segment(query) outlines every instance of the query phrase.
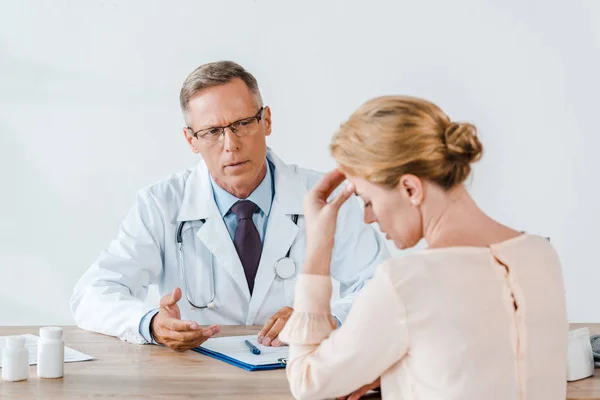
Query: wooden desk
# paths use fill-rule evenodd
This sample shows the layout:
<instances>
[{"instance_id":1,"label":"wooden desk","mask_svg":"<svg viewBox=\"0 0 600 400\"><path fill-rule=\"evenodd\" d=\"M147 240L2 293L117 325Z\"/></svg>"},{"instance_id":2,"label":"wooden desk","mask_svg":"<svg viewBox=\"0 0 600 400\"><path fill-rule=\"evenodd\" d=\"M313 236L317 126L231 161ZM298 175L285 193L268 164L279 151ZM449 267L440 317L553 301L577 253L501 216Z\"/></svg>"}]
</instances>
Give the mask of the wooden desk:
<instances>
[{"instance_id":1,"label":"wooden desk","mask_svg":"<svg viewBox=\"0 0 600 400\"><path fill-rule=\"evenodd\" d=\"M16 398L75 399L94 397L169 399L182 398L271 399L292 399L283 370L249 372L194 352L177 353L161 346L140 346L126 343L114 338L88 332L72 327L64 327L65 345L97 358L93 361L65 364L65 377L61 379L41 379L37 377L35 366L30 367L30 381L20 382L5 382L0 380L0 397ZM568 384L568 400L600 399L600 371L593 377ZM221 335L237 335L258 333L260 327L223 326ZM38 327L0 327L0 336L28 333L38 335ZM572 324L571 329L588 325L593 334L600 334L600 324Z\"/></svg>"},{"instance_id":2,"label":"wooden desk","mask_svg":"<svg viewBox=\"0 0 600 400\"><path fill-rule=\"evenodd\" d=\"M74 327L63 327L65 345L96 358L96 360L65 364L65 374L63 379L42 379L37 376L36 366L31 366L29 381L17 382L7 382L0 380L0 398L11 398L78 399L95 397L108 398L168 399L187 398L220 399L292 399L283 369L270 371L249 372L192 351L179 353L161 346L129 344L118 339L84 331ZM257 334L261 327L223 326L221 335ZM29 333L39 335L39 327L0 327L0 336Z\"/></svg>"}]
</instances>

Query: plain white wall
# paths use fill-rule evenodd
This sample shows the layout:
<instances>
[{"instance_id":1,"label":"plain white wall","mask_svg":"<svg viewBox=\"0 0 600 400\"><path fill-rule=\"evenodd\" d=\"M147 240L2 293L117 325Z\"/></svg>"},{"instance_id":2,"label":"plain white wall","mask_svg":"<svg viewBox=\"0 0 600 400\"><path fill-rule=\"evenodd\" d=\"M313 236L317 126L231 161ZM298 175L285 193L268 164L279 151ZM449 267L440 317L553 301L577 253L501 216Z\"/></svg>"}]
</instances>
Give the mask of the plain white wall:
<instances>
[{"instance_id":1,"label":"plain white wall","mask_svg":"<svg viewBox=\"0 0 600 400\"><path fill-rule=\"evenodd\" d=\"M113 238L138 189L197 162L183 140L178 99L179 87L189 72L202 63L223 59L234 59L255 74L273 114L274 132L268 144L287 161L326 171L335 166L326 149L333 131L359 104L376 95L401 93L420 96L436 102L456 120L470 120L479 127L486 154L474 172L470 190L482 207L494 217L518 229L550 236L563 261L570 321L600 322L598 245L600 217L597 172L600 168L598 116L600 85L600 4L596 1L435 1L219 1L12 1L0 1L0 324L72 324L68 302L74 283Z\"/></svg>"}]
</instances>

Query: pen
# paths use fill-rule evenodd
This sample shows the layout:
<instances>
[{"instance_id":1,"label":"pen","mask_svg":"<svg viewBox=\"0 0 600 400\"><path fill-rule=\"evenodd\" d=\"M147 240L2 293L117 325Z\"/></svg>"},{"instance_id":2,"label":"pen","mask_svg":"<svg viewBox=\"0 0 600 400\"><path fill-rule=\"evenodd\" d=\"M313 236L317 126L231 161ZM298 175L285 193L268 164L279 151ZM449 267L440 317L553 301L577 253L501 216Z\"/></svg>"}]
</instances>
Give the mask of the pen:
<instances>
[{"instance_id":1,"label":"pen","mask_svg":"<svg viewBox=\"0 0 600 400\"><path fill-rule=\"evenodd\" d=\"M251 341L245 340L245 343L254 355L260 355L261 353L261 351L250 342Z\"/></svg>"}]
</instances>

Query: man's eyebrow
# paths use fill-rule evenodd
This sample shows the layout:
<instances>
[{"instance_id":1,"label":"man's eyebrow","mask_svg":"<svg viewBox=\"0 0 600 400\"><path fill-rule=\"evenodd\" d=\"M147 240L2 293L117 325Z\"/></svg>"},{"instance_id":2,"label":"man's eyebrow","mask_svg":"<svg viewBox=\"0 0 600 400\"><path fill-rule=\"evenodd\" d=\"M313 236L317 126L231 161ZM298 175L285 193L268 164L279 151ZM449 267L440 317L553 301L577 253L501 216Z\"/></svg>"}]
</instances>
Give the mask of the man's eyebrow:
<instances>
[{"instance_id":1,"label":"man's eyebrow","mask_svg":"<svg viewBox=\"0 0 600 400\"><path fill-rule=\"evenodd\" d=\"M252 117L244 117L236 119L232 121L228 124L224 126L216 124L217 123L212 124L208 124L208 125L202 128L198 129L198 131L203 130L211 129L216 128L224 128L234 123L248 119L255 118L251 116Z\"/></svg>"}]
</instances>

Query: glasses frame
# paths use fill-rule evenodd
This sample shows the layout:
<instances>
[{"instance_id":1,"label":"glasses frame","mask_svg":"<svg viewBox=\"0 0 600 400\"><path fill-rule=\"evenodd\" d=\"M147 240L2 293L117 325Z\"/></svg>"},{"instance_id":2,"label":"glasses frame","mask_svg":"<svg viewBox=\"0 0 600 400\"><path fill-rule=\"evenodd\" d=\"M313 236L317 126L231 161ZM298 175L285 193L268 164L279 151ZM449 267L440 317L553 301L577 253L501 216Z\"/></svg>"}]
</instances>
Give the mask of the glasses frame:
<instances>
[{"instance_id":1,"label":"glasses frame","mask_svg":"<svg viewBox=\"0 0 600 400\"><path fill-rule=\"evenodd\" d=\"M219 137L215 143L219 142L224 135L227 128L229 128L233 134L237 135L234 125L247 121L249 122L256 118L258 124L262 120L265 108L263 105L255 115L237 120L225 126L219 126L204 128L194 132L191 127L186 127L190 136L191 136L197 139L201 139L207 142L206 135L208 135L209 131L216 129L220 129ZM199 135L199 133L204 131L208 131L206 133Z\"/></svg>"}]
</instances>

